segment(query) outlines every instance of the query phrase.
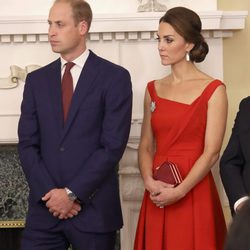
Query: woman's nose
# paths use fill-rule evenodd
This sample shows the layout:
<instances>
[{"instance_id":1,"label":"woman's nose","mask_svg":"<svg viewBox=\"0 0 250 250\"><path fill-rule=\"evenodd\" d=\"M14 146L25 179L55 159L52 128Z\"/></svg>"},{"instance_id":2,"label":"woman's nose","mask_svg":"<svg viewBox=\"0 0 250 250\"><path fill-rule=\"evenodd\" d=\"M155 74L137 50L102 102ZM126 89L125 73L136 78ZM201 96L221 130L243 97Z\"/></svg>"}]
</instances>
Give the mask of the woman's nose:
<instances>
[{"instance_id":1,"label":"woman's nose","mask_svg":"<svg viewBox=\"0 0 250 250\"><path fill-rule=\"evenodd\" d=\"M162 51L163 49L164 51L164 46L162 42L160 40L158 43L158 50Z\"/></svg>"}]
</instances>

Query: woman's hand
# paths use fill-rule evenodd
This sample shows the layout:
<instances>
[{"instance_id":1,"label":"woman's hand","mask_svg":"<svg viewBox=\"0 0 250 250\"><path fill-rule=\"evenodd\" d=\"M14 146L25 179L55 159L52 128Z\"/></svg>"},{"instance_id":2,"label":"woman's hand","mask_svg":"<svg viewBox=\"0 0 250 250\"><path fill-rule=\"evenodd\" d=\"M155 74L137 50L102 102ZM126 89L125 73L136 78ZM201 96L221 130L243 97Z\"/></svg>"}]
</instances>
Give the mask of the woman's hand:
<instances>
[{"instance_id":1,"label":"woman's hand","mask_svg":"<svg viewBox=\"0 0 250 250\"><path fill-rule=\"evenodd\" d=\"M178 201L182 198L184 197L184 195L178 187L173 187L173 185L167 184L165 184L165 186L159 190L158 194L153 194L151 193L150 197L152 201L157 207L162 208L165 206L170 205L177 202ZM167 185L169 186L166 186Z\"/></svg>"},{"instance_id":2,"label":"woman's hand","mask_svg":"<svg viewBox=\"0 0 250 250\"><path fill-rule=\"evenodd\" d=\"M160 194L160 190L164 188L171 187L172 187L172 185L165 183L161 181L156 180L152 178L149 178L145 183L145 189L151 194L149 195L155 196Z\"/></svg>"}]
</instances>

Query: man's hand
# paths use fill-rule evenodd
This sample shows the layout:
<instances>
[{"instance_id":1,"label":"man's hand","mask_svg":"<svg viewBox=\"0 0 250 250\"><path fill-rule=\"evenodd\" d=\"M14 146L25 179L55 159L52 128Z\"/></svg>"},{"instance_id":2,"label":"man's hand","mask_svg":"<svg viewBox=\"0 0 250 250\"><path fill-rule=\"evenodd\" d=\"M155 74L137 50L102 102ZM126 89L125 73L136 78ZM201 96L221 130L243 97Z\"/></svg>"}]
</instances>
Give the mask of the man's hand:
<instances>
[{"instance_id":1,"label":"man's hand","mask_svg":"<svg viewBox=\"0 0 250 250\"><path fill-rule=\"evenodd\" d=\"M63 189L52 189L42 197L42 200L46 202L46 204L51 214L52 212L53 216L57 217L60 219L67 219L77 215L81 208L80 204L69 199L67 194L65 190Z\"/></svg>"},{"instance_id":2,"label":"man's hand","mask_svg":"<svg viewBox=\"0 0 250 250\"><path fill-rule=\"evenodd\" d=\"M242 202L236 207L236 211L234 212L238 213L242 208L245 204L247 200L246 200Z\"/></svg>"},{"instance_id":3,"label":"man's hand","mask_svg":"<svg viewBox=\"0 0 250 250\"><path fill-rule=\"evenodd\" d=\"M72 208L67 214L64 218L65 219L72 218L77 215L78 215L78 214L81 210L81 206L76 200L74 203L73 201L73 206Z\"/></svg>"}]
</instances>

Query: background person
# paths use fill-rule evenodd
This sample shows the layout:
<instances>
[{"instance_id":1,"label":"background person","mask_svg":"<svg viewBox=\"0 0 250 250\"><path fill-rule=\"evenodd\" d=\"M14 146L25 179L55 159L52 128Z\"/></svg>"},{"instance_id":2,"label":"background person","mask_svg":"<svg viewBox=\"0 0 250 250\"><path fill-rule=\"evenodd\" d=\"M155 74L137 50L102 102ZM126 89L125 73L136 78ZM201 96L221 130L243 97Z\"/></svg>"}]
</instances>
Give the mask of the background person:
<instances>
[{"instance_id":1,"label":"background person","mask_svg":"<svg viewBox=\"0 0 250 250\"><path fill-rule=\"evenodd\" d=\"M229 227L229 231L226 240L226 242L224 250L250 250L250 201L248 200L235 216L232 222Z\"/></svg>"},{"instance_id":2,"label":"background person","mask_svg":"<svg viewBox=\"0 0 250 250\"><path fill-rule=\"evenodd\" d=\"M221 177L226 193L228 197L231 209L232 214L238 211L244 205L245 201L249 199L250 185L250 152L249 148L250 134L250 120L249 116L250 104L250 96L241 101L239 108L232 131L232 133L227 146L222 156L220 163L220 171Z\"/></svg>"}]
</instances>

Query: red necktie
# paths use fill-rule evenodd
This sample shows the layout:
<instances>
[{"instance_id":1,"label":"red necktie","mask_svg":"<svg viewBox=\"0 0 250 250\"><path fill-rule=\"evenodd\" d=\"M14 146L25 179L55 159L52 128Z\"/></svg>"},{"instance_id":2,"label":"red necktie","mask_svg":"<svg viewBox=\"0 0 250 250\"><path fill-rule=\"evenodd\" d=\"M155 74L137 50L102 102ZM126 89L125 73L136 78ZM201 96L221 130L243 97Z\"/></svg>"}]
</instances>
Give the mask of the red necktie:
<instances>
[{"instance_id":1,"label":"red necktie","mask_svg":"<svg viewBox=\"0 0 250 250\"><path fill-rule=\"evenodd\" d=\"M65 71L62 80L62 97L63 107L64 121L66 121L67 117L67 116L71 102L71 101L73 94L73 81L72 76L70 71L73 66L76 65L72 62L67 62L66 65Z\"/></svg>"}]
</instances>

